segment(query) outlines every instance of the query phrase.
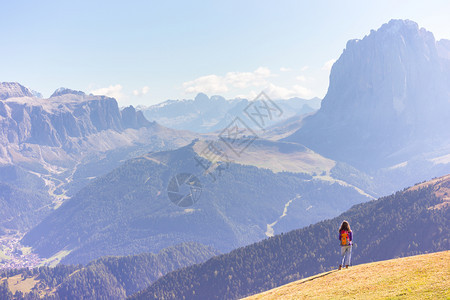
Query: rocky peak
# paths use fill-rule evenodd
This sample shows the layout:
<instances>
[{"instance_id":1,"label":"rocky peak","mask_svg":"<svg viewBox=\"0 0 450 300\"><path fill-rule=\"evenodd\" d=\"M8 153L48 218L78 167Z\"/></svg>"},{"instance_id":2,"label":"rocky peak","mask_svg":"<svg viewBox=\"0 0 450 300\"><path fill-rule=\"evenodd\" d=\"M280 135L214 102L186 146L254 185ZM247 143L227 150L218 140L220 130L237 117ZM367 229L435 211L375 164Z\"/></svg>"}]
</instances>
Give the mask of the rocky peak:
<instances>
[{"instance_id":1,"label":"rocky peak","mask_svg":"<svg viewBox=\"0 0 450 300\"><path fill-rule=\"evenodd\" d=\"M0 100L4 100L9 98L20 97L33 97L33 94L31 90L26 87L23 86L16 82L1 82L0 85Z\"/></svg>"},{"instance_id":2,"label":"rocky peak","mask_svg":"<svg viewBox=\"0 0 450 300\"><path fill-rule=\"evenodd\" d=\"M79 95L84 96L85 94L84 92L80 91L78 91L62 87L55 90L55 92L50 96L52 97L61 96L67 94Z\"/></svg>"},{"instance_id":3,"label":"rocky peak","mask_svg":"<svg viewBox=\"0 0 450 300\"><path fill-rule=\"evenodd\" d=\"M351 40L334 66L330 75L330 85L327 95L324 99L322 105L324 111L336 110L345 104L358 107L373 116L381 117L383 113L392 108L391 112L397 116L408 114L408 107L415 109L422 106L429 107L429 103L424 98L435 92L436 88L445 89L446 85L443 79L441 59L437 52L436 42L432 33L418 27L415 22L408 20L392 20L377 31L373 31L361 40Z\"/></svg>"},{"instance_id":4,"label":"rocky peak","mask_svg":"<svg viewBox=\"0 0 450 300\"><path fill-rule=\"evenodd\" d=\"M40 92L33 90L31 90L32 93L34 97L39 98L41 98L42 100L43 96Z\"/></svg>"},{"instance_id":5,"label":"rocky peak","mask_svg":"<svg viewBox=\"0 0 450 300\"><path fill-rule=\"evenodd\" d=\"M149 126L151 124L144 116L142 112L143 111L137 111L134 107L130 105L130 106L125 108L121 111L122 119L122 123L124 128L132 128L137 129L143 127Z\"/></svg>"},{"instance_id":6,"label":"rocky peak","mask_svg":"<svg viewBox=\"0 0 450 300\"><path fill-rule=\"evenodd\" d=\"M131 106L120 112L116 99L103 96L86 95L82 92L63 88L56 90L50 102L46 99L32 98L21 100L12 99L0 102L0 145L26 143L44 145L66 149L72 149L76 140L82 138L108 130L114 131L119 133L128 128L136 129L153 126L143 115L141 111L137 111ZM17 96L17 90L22 86L18 84L14 86L3 84L9 88L7 95L11 95L13 90ZM29 90L25 88L25 93Z\"/></svg>"},{"instance_id":7,"label":"rocky peak","mask_svg":"<svg viewBox=\"0 0 450 300\"><path fill-rule=\"evenodd\" d=\"M299 141L320 153L335 159L357 164L374 164L383 160L391 154L407 148L412 152L410 145L414 143L424 148L435 144L425 141L432 137L437 140L446 140L449 136L450 105L448 99L450 83L450 65L438 54L436 42L432 33L420 27L414 22L407 20L393 20L359 40L350 40L331 70L329 88L318 113L306 119L302 128L287 140Z\"/></svg>"},{"instance_id":8,"label":"rocky peak","mask_svg":"<svg viewBox=\"0 0 450 300\"><path fill-rule=\"evenodd\" d=\"M202 93L198 93L194 100L195 102L202 103L208 103L210 99L209 98L206 94Z\"/></svg>"}]
</instances>

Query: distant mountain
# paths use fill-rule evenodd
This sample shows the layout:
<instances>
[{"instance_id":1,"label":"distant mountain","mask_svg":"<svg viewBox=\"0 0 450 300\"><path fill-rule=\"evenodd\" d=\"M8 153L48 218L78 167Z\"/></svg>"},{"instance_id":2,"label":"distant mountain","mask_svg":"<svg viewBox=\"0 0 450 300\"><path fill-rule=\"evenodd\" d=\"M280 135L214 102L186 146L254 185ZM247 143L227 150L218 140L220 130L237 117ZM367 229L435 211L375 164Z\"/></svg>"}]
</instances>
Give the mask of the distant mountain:
<instances>
[{"instance_id":1,"label":"distant mountain","mask_svg":"<svg viewBox=\"0 0 450 300\"><path fill-rule=\"evenodd\" d=\"M213 96L209 98L206 94L200 93L192 100L168 100L160 104L151 106L147 108L142 108L143 112L147 119L154 121L166 127L183 130L188 130L200 133L204 133L216 131L224 129L235 117L244 115L244 110L251 102L246 99L237 99L227 100L220 96ZM282 110L281 116L267 124L269 126L275 123L289 118L293 116L297 116L309 113L319 109L321 100L317 98L307 100L299 98L293 98L286 100L273 100Z\"/></svg>"},{"instance_id":2,"label":"distant mountain","mask_svg":"<svg viewBox=\"0 0 450 300\"><path fill-rule=\"evenodd\" d=\"M13 299L17 300L22 299L65 299L124 299L128 296L146 287L160 277L169 272L186 266L205 261L218 253L209 247L194 243L185 243L161 250L158 254L146 253L131 256L117 257L106 257L90 262L87 266L77 265L59 265L55 267L43 267L32 269L5 270L0 272L0 283L7 281L9 285L0 284L0 299L4 300ZM31 285L27 287L28 292L24 293L24 298L12 295L11 290L14 290L17 281L22 281L25 277L25 281L32 281ZM31 297L38 294L36 298Z\"/></svg>"},{"instance_id":3,"label":"distant mountain","mask_svg":"<svg viewBox=\"0 0 450 300\"><path fill-rule=\"evenodd\" d=\"M28 143L56 147L60 147L66 151L79 152L79 139L107 130L112 130L119 132L126 130L131 125L136 128L156 126L155 122L151 123L144 118L141 112L136 112L133 108L120 112L115 99L102 96L87 96L83 93L76 92L67 89L56 91L50 99L29 98L25 96L10 98L0 102L0 110L2 118L1 126L2 130L0 138L3 148L12 144L21 144ZM135 119L134 125L129 121Z\"/></svg>"},{"instance_id":4,"label":"distant mountain","mask_svg":"<svg viewBox=\"0 0 450 300\"><path fill-rule=\"evenodd\" d=\"M70 89L62 87L55 90L55 92L49 97L51 98L64 95L67 94L69 94L83 96L86 94L82 91L77 91Z\"/></svg>"},{"instance_id":5,"label":"distant mountain","mask_svg":"<svg viewBox=\"0 0 450 300\"><path fill-rule=\"evenodd\" d=\"M438 251L450 250L450 199L448 195L450 191L450 175L436 179L370 202L357 205L338 217L280 235L265 240L211 259L201 264L188 267L168 274L159 279L148 288L129 299L236 299L263 291L337 267L340 259L338 235L338 228L343 220L348 220L354 233L353 265L357 265L369 262Z\"/></svg>"},{"instance_id":6,"label":"distant mountain","mask_svg":"<svg viewBox=\"0 0 450 300\"><path fill-rule=\"evenodd\" d=\"M204 141L198 141L176 150L151 153L128 161L110 173L93 181L61 206L27 234L21 242L32 247L41 257L68 255L63 258L64 263L84 263L105 255L122 255L149 251L154 252L177 243L193 241L212 246L222 252L243 246L280 232L308 225L336 215L353 205L371 199L371 180L351 169L321 157L308 149L297 144L263 141L254 142L240 158L226 165L221 164L219 169L206 171L199 165L209 163L203 151L209 145ZM201 197L192 207L179 207L169 200L167 192L171 178L180 173L194 174L201 183ZM351 179L352 173L361 175L358 180Z\"/></svg>"},{"instance_id":7,"label":"distant mountain","mask_svg":"<svg viewBox=\"0 0 450 300\"><path fill-rule=\"evenodd\" d=\"M0 100L3 100L14 97L31 97L33 96L33 92L29 89L15 82L1 82L0 85Z\"/></svg>"},{"instance_id":8,"label":"distant mountain","mask_svg":"<svg viewBox=\"0 0 450 300\"><path fill-rule=\"evenodd\" d=\"M0 203L4 204L0 213L0 228L19 230L26 229L40 221L43 217L95 177L107 173L119 165L121 161L151 151L175 148L188 143L196 136L190 133L168 129L146 119L141 112L131 106L120 110L115 99L102 96L85 95L83 92L60 88L48 99L37 98L29 89L17 83L0 83L0 174L0 183L5 186L5 192L0 194ZM27 199L23 195L37 195Z\"/></svg>"},{"instance_id":9,"label":"distant mountain","mask_svg":"<svg viewBox=\"0 0 450 300\"><path fill-rule=\"evenodd\" d=\"M443 157L450 155L450 86L449 40L443 40L436 42L433 35L410 20L392 20L361 40L350 40L342 54L332 67L328 91L318 112L304 119L300 129L284 140L300 143L329 158L348 163L363 171L405 165L408 161L421 159L422 165L435 159L444 162ZM408 173L420 173L421 168L417 164L416 168L410 169ZM446 159L446 172L450 171L450 160Z\"/></svg>"}]
</instances>

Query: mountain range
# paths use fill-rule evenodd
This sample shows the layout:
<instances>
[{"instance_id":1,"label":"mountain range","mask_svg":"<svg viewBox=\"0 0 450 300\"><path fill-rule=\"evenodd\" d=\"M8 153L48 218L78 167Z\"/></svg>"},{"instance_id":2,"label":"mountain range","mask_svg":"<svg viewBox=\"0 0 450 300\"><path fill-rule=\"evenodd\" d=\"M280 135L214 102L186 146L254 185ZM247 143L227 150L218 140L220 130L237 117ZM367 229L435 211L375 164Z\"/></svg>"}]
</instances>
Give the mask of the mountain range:
<instances>
[{"instance_id":1,"label":"mountain range","mask_svg":"<svg viewBox=\"0 0 450 300\"><path fill-rule=\"evenodd\" d=\"M217 95L209 97L203 93L199 93L194 99L176 100L168 100L159 104L147 107L139 107L147 119L156 122L161 125L176 129L193 131L199 133L207 133L221 130L225 128L232 122L235 117L243 117L245 108L253 102L246 99L233 99L227 100L222 97ZM279 108L282 112L275 120L268 120L266 126L274 125L278 122L291 118L314 112L320 108L321 99L315 98L307 100L299 98L284 99L286 100L274 99L273 101ZM250 123L248 125L255 130L258 127Z\"/></svg>"},{"instance_id":2,"label":"mountain range","mask_svg":"<svg viewBox=\"0 0 450 300\"><path fill-rule=\"evenodd\" d=\"M0 213L0 226L7 230L28 229L92 179L109 171L120 164L122 160L150 151L175 148L188 143L196 136L188 132L172 130L146 120L142 113L131 106L120 110L115 99L102 96L85 95L83 92L60 88L48 99L38 98L27 88L17 83L0 83L0 92L2 99L0 103L0 181L9 187L3 189L3 195L0 199L2 206ZM28 202L21 196L13 197L15 201L10 200L13 194L19 195L30 194Z\"/></svg>"}]
</instances>

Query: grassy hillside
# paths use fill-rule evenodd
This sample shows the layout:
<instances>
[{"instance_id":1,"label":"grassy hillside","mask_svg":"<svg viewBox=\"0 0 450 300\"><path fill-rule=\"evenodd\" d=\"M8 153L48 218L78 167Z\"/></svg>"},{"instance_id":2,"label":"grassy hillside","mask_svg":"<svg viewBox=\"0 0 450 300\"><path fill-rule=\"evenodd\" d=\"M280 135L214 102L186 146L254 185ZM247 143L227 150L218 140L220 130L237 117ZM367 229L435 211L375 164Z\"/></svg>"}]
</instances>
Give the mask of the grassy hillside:
<instances>
[{"instance_id":1,"label":"grassy hillside","mask_svg":"<svg viewBox=\"0 0 450 300\"><path fill-rule=\"evenodd\" d=\"M262 140L257 139L244 151L238 155L234 154L232 150L228 147L221 149L231 161L244 165L249 165L272 170L274 172L281 172L306 173L311 175L324 173L328 175L331 169L335 166L336 162L322 156L299 144L282 142L278 142ZM209 157L201 152L208 147L208 141L197 141L193 147L197 154L207 159Z\"/></svg>"},{"instance_id":2,"label":"grassy hillside","mask_svg":"<svg viewBox=\"0 0 450 300\"><path fill-rule=\"evenodd\" d=\"M371 263L359 265L340 271L334 270L301 280L246 298L246 300L291 299L303 299L318 298L331 299L335 298L364 299L406 298L411 299L450 299L450 250L436 253L420 255Z\"/></svg>"},{"instance_id":3,"label":"grassy hillside","mask_svg":"<svg viewBox=\"0 0 450 300\"><path fill-rule=\"evenodd\" d=\"M134 299L234 299L265 291L290 282L334 269L338 266L340 257L339 251L338 232L339 226L344 219L350 222L354 235L353 264L357 265L370 262L445 250L450 250L450 220L445 189L450 186L450 175L370 202L357 205L338 217L280 235L268 239L211 259L201 264L185 268L168 274L159 279L147 289L133 296Z\"/></svg>"}]
</instances>

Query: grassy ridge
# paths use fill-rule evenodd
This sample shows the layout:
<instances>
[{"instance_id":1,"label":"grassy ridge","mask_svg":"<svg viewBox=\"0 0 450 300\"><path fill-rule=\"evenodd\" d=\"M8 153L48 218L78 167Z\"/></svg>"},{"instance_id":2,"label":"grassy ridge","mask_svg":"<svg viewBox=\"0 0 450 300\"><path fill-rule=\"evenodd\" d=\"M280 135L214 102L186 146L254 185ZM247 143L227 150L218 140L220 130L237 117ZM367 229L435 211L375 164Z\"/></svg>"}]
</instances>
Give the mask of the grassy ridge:
<instances>
[{"instance_id":1,"label":"grassy ridge","mask_svg":"<svg viewBox=\"0 0 450 300\"><path fill-rule=\"evenodd\" d=\"M416 299L450 299L450 250L436 253L420 255L365 264L356 266L340 271L335 270L297 281L288 284L244 299L246 300L289 299L300 299L319 298L330 299L337 298L382 299L386 298L393 299L401 298Z\"/></svg>"}]
</instances>

